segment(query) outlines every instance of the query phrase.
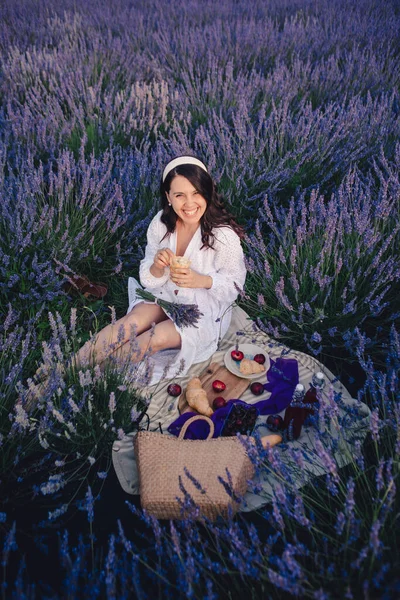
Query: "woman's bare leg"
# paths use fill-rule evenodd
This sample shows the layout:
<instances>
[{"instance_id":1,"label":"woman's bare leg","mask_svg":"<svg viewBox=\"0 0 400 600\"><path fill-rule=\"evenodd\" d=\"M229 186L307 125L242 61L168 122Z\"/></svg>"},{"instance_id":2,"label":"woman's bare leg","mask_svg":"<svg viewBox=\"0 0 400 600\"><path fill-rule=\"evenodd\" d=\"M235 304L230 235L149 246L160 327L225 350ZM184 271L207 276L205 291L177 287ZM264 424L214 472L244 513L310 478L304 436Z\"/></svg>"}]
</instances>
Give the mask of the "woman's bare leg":
<instances>
[{"instance_id":1,"label":"woman's bare leg","mask_svg":"<svg viewBox=\"0 0 400 600\"><path fill-rule=\"evenodd\" d=\"M168 318L155 325L153 329L147 330L137 337L135 341L135 351L133 352L130 344L126 343L114 351L112 355L117 357L123 360L128 359L134 363L139 362L145 354L149 356L160 350L167 349L181 348L181 337L171 320Z\"/></svg>"},{"instance_id":2,"label":"woman's bare leg","mask_svg":"<svg viewBox=\"0 0 400 600\"><path fill-rule=\"evenodd\" d=\"M129 347L129 342L133 329L139 338L145 331L150 329L153 323L160 323L168 319L165 313L158 305L141 303L135 306L129 313L117 321L113 324L108 325L95 335L92 339L85 343L75 355L73 361L77 368L84 364L93 360L99 364L112 352L125 345Z\"/></svg>"},{"instance_id":3,"label":"woman's bare leg","mask_svg":"<svg viewBox=\"0 0 400 600\"><path fill-rule=\"evenodd\" d=\"M153 310L147 311L139 310L134 313L135 308L143 307L141 303L135 307L130 313L112 325L107 326L97 334L95 342L90 340L79 350L74 359L78 369L87 360L93 358L98 364L106 358L109 353L110 339L118 340L118 331L120 324L124 325L124 336L125 342L119 341L112 355L123 360L129 360L135 363L140 361L144 355L151 355L160 350L170 348L181 348L181 338L172 322L157 305L143 305L152 308L158 308L162 314ZM46 379L40 384L32 386L26 398L27 406L32 406L43 395L43 391L46 387L48 379ZM132 324L136 327L137 332L142 331L135 339L135 353L132 352L132 345L128 342ZM105 353L101 346L105 343ZM147 323L149 327L143 331ZM152 327L153 322L157 324Z\"/></svg>"}]
</instances>

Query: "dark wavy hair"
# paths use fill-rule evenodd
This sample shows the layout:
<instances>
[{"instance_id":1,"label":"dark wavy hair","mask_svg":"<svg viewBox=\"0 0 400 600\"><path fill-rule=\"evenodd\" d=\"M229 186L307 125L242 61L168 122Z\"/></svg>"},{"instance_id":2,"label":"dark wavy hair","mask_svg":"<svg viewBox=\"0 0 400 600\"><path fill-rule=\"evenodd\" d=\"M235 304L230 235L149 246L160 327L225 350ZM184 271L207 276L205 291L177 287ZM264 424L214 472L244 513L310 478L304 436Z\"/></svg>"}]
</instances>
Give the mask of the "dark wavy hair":
<instances>
[{"instance_id":1,"label":"dark wavy hair","mask_svg":"<svg viewBox=\"0 0 400 600\"><path fill-rule=\"evenodd\" d=\"M225 226L229 227L237 233L241 239L244 237L244 230L236 221L232 214L226 208L222 196L218 193L216 185L210 175L199 166L190 164L182 164L169 172L164 182L162 180L160 186L161 206L162 210L161 221L167 226L167 232L164 238L174 232L178 218L172 207L168 203L166 192L170 192L170 186L174 176L181 175L190 181L196 190L207 201L207 206L205 211L200 220L202 241L203 243L202 248L214 248L215 237L212 231L215 228Z\"/></svg>"}]
</instances>

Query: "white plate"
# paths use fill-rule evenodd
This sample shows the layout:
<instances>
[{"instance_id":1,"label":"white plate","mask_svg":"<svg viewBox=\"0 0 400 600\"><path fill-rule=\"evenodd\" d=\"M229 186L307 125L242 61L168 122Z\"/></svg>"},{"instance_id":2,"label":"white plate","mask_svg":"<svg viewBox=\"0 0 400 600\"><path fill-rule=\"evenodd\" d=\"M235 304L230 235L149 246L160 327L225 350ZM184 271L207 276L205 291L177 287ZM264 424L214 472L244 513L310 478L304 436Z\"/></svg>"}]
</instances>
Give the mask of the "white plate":
<instances>
[{"instance_id":1,"label":"white plate","mask_svg":"<svg viewBox=\"0 0 400 600\"><path fill-rule=\"evenodd\" d=\"M258 379L264 377L270 365L270 363L268 355L264 349L254 344L239 344L237 349L243 352L244 358L253 359L256 354L263 354L266 358L264 365L264 371L257 373L246 375L240 372L240 362L234 361L231 356L231 351L236 349L236 345L231 347L224 355L224 360L226 368L235 375L247 379Z\"/></svg>"}]
</instances>

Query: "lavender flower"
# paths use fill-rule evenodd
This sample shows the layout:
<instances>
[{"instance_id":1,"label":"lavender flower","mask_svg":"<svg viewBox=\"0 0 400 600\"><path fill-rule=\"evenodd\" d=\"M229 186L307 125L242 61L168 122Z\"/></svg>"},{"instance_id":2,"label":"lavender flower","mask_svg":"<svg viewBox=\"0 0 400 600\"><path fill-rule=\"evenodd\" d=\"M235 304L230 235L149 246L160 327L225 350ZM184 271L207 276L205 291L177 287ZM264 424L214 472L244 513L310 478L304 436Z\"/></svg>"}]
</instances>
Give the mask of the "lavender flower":
<instances>
[{"instance_id":1,"label":"lavender flower","mask_svg":"<svg viewBox=\"0 0 400 600\"><path fill-rule=\"evenodd\" d=\"M48 514L48 519L49 521L53 521L55 520L67 512L68 508L68 504L64 504L57 509L53 511L49 511Z\"/></svg>"},{"instance_id":2,"label":"lavender flower","mask_svg":"<svg viewBox=\"0 0 400 600\"><path fill-rule=\"evenodd\" d=\"M16 534L16 522L14 521L11 528L7 534L4 541L2 555L2 566L5 567L7 566L9 554L12 551L17 549L17 545L15 540Z\"/></svg>"},{"instance_id":3,"label":"lavender flower","mask_svg":"<svg viewBox=\"0 0 400 600\"><path fill-rule=\"evenodd\" d=\"M89 523L92 524L94 519L94 504L95 500L93 496L92 491L90 486L88 486L88 487L85 498L85 502L82 507L82 510L85 510L87 513Z\"/></svg>"},{"instance_id":4,"label":"lavender flower","mask_svg":"<svg viewBox=\"0 0 400 600\"><path fill-rule=\"evenodd\" d=\"M378 520L376 520L373 524L371 528L370 535L370 547L372 550L374 555L379 555L381 547L382 547L382 543L379 539L379 533L382 526L382 523Z\"/></svg>"},{"instance_id":5,"label":"lavender flower","mask_svg":"<svg viewBox=\"0 0 400 600\"><path fill-rule=\"evenodd\" d=\"M284 292L284 279L282 276L279 281L276 285L275 288L275 292L278 298L282 304L287 310L292 311L293 307Z\"/></svg>"},{"instance_id":6,"label":"lavender flower","mask_svg":"<svg viewBox=\"0 0 400 600\"><path fill-rule=\"evenodd\" d=\"M342 535L346 521L346 517L342 511L340 511L337 516L337 518L335 526L335 531L338 536Z\"/></svg>"},{"instance_id":7,"label":"lavender flower","mask_svg":"<svg viewBox=\"0 0 400 600\"><path fill-rule=\"evenodd\" d=\"M376 409L372 412L370 422L370 427L372 438L375 442L379 442L379 423L380 423L378 410Z\"/></svg>"},{"instance_id":8,"label":"lavender flower","mask_svg":"<svg viewBox=\"0 0 400 600\"><path fill-rule=\"evenodd\" d=\"M29 428L31 424L29 420L28 415L24 408L23 408L21 404L17 403L14 408L15 412L14 425L17 428L22 431Z\"/></svg>"},{"instance_id":9,"label":"lavender flower","mask_svg":"<svg viewBox=\"0 0 400 600\"><path fill-rule=\"evenodd\" d=\"M65 486L67 482L63 478L63 474L57 474L49 476L48 482L41 484L40 490L43 495L47 495L54 494Z\"/></svg>"},{"instance_id":10,"label":"lavender flower","mask_svg":"<svg viewBox=\"0 0 400 600\"><path fill-rule=\"evenodd\" d=\"M333 481L338 482L339 478L337 470L337 465L334 459L328 452L324 447L318 438L315 443L315 449L320 460L326 470L332 475Z\"/></svg>"},{"instance_id":11,"label":"lavender flower","mask_svg":"<svg viewBox=\"0 0 400 600\"><path fill-rule=\"evenodd\" d=\"M116 580L116 565L115 542L115 535L111 535L109 543L109 549L106 561L106 568L107 574L106 576L107 594L110 597L116 597L116 590L115 586Z\"/></svg>"},{"instance_id":12,"label":"lavender flower","mask_svg":"<svg viewBox=\"0 0 400 600\"><path fill-rule=\"evenodd\" d=\"M110 393L109 403L108 407L110 412L111 417L112 417L116 409L116 406L115 393L113 392Z\"/></svg>"},{"instance_id":13,"label":"lavender flower","mask_svg":"<svg viewBox=\"0 0 400 600\"><path fill-rule=\"evenodd\" d=\"M72 335L76 335L76 325L77 313L77 309L75 308L71 308L70 323L70 328Z\"/></svg>"},{"instance_id":14,"label":"lavender flower","mask_svg":"<svg viewBox=\"0 0 400 600\"><path fill-rule=\"evenodd\" d=\"M311 336L311 340L314 342L320 343L322 340L322 339L321 335L317 332L315 331Z\"/></svg>"}]
</instances>

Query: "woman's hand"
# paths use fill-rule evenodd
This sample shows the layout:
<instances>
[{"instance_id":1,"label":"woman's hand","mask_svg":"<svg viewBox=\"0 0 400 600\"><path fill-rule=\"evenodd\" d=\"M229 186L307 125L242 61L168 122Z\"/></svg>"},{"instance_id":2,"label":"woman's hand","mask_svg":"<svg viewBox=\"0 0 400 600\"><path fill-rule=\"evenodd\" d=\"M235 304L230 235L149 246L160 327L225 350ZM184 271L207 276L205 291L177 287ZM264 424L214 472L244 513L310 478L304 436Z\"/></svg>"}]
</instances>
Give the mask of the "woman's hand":
<instances>
[{"instance_id":1,"label":"woman's hand","mask_svg":"<svg viewBox=\"0 0 400 600\"><path fill-rule=\"evenodd\" d=\"M158 250L154 257L153 262L154 266L159 269L163 269L166 267L170 266L170 263L174 255L172 251L168 248L163 248L159 250Z\"/></svg>"},{"instance_id":2,"label":"woman's hand","mask_svg":"<svg viewBox=\"0 0 400 600\"><path fill-rule=\"evenodd\" d=\"M150 268L150 272L153 276L158 277L162 277L164 273L165 268L170 266L171 261L174 255L172 251L168 248L163 248L158 250L154 257L153 262Z\"/></svg>"},{"instance_id":3,"label":"woman's hand","mask_svg":"<svg viewBox=\"0 0 400 600\"><path fill-rule=\"evenodd\" d=\"M213 280L211 276L206 275L202 275L190 268L186 267L187 268L174 268L170 273L170 278L178 287L187 288L200 288L211 289Z\"/></svg>"}]
</instances>

